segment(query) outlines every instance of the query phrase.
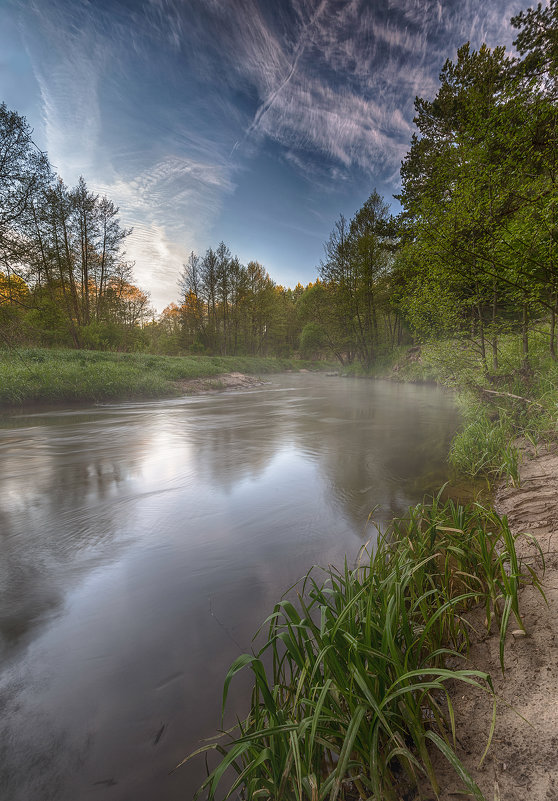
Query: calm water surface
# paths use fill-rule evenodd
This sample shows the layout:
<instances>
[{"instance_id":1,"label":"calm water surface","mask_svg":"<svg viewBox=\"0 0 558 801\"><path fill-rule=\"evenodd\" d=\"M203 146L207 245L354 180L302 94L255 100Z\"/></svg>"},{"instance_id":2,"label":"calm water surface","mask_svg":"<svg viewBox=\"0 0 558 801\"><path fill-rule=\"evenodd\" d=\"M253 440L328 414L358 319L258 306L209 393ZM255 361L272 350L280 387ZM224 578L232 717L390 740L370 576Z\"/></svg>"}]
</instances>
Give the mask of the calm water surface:
<instances>
[{"instance_id":1,"label":"calm water surface","mask_svg":"<svg viewBox=\"0 0 558 801\"><path fill-rule=\"evenodd\" d=\"M205 772L200 761L169 776L169 770L219 725L220 696L225 669L240 652L250 650L252 635L284 590L314 563L341 563L346 553L351 561L372 532L365 525L370 510L379 504L375 517L379 522L400 513L444 480L447 445L459 419L450 396L434 388L301 374L276 377L269 386L247 391L148 403L103 405L84 409L3 416L0 428L0 797L14 801L105 801L189 801ZM230 709L243 713L241 696Z\"/></svg>"}]
</instances>

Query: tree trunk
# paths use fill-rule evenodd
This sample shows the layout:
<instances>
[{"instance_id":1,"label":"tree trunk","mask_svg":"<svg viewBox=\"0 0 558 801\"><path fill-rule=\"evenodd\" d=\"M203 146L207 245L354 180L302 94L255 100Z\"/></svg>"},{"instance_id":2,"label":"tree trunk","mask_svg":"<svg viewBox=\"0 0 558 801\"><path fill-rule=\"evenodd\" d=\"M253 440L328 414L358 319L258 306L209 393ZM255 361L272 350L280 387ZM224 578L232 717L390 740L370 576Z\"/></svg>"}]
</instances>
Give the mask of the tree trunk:
<instances>
[{"instance_id":1,"label":"tree trunk","mask_svg":"<svg viewBox=\"0 0 558 801\"><path fill-rule=\"evenodd\" d=\"M64 277L63 265L63 261L60 250L56 226L55 222L53 225L54 241L56 255L59 271L60 283L61 287L69 323L70 331L75 348L79 350L80 342L78 332L76 327L72 310L72 299L68 297L68 294Z\"/></svg>"},{"instance_id":2,"label":"tree trunk","mask_svg":"<svg viewBox=\"0 0 558 801\"><path fill-rule=\"evenodd\" d=\"M553 360L556 361L557 359L555 343L556 333L556 312L557 300L555 295L554 303L551 312L550 326L549 345L550 353Z\"/></svg>"},{"instance_id":3,"label":"tree trunk","mask_svg":"<svg viewBox=\"0 0 558 801\"><path fill-rule=\"evenodd\" d=\"M493 370L497 371L499 366L498 361L498 350L497 327L497 300L496 281L494 278L493 287L492 318L493 333L492 344L492 350Z\"/></svg>"},{"instance_id":4,"label":"tree trunk","mask_svg":"<svg viewBox=\"0 0 558 801\"><path fill-rule=\"evenodd\" d=\"M485 335L484 322L481 304L477 301L477 308L479 329L481 356L484 371L487 372L488 370L486 354L486 346Z\"/></svg>"},{"instance_id":5,"label":"tree trunk","mask_svg":"<svg viewBox=\"0 0 558 801\"><path fill-rule=\"evenodd\" d=\"M529 367L529 353L528 330L528 324L529 320L527 303L524 303L523 307L522 328L522 347L523 367Z\"/></svg>"}]
</instances>

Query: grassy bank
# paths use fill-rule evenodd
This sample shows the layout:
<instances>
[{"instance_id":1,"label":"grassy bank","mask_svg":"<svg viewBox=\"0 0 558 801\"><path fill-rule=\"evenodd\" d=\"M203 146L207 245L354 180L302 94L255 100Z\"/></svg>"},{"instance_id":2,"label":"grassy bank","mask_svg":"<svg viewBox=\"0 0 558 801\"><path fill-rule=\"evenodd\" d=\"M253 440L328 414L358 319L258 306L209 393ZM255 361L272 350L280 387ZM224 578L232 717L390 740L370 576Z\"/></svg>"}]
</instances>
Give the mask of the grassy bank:
<instances>
[{"instance_id":1,"label":"grassy bank","mask_svg":"<svg viewBox=\"0 0 558 801\"><path fill-rule=\"evenodd\" d=\"M326 364L298 360L254 357L208 357L202 356L172 357L138 354L32 348L0 350L0 406L6 407L38 402L70 402L162 397L176 395L179 391L175 382L186 379L209 377L228 372L241 372L253 375L261 375L293 369L327 369Z\"/></svg>"},{"instance_id":2,"label":"grassy bank","mask_svg":"<svg viewBox=\"0 0 558 801\"><path fill-rule=\"evenodd\" d=\"M558 433L558 362L553 360L548 351L548 331L543 324L540 329L531 333L528 359L526 363L517 336L507 335L499 337L497 369L491 361L483 362L479 350L468 340L451 339L423 344L412 348L403 347L381 355L369 372L355 367L352 374L409 383L435 383L454 389L463 417L463 427L452 443L449 460L456 473L469 478L484 478L491 482L504 478L518 483L519 454L515 442L522 439L533 445L555 439Z\"/></svg>"},{"instance_id":3,"label":"grassy bank","mask_svg":"<svg viewBox=\"0 0 558 801\"><path fill-rule=\"evenodd\" d=\"M239 789L244 800L296 801L398 799L418 783L427 783L436 795L439 789L432 763L432 749L440 751L456 771L470 794L479 800L484 797L455 754L456 738L450 683L473 683L492 694L489 674L460 668L469 646L469 629L464 614L472 605L483 604L487 628L499 631L501 665L503 670L505 633L512 619L523 629L517 592L525 582L538 582L532 571L518 564L515 540L505 520L476 504L468 508L436 499L412 508L407 519L394 521L373 552L355 569L312 570L297 589L297 601L282 600L267 620L263 645L253 653L240 656L232 665L225 680L223 702L225 706L233 678L240 670L251 669L254 680L250 713L237 727L201 748L201 752L215 751L222 757L198 793L209 799L227 798ZM493 731L486 731L487 748Z\"/></svg>"}]
</instances>

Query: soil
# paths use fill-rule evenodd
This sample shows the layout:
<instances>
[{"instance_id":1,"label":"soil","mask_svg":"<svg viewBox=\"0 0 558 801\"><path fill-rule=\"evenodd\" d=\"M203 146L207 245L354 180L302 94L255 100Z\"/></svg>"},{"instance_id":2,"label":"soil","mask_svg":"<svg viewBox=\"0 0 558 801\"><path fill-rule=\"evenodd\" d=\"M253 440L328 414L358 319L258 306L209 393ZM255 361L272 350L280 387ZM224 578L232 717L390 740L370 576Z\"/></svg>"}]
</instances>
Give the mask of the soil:
<instances>
[{"instance_id":1,"label":"soil","mask_svg":"<svg viewBox=\"0 0 558 801\"><path fill-rule=\"evenodd\" d=\"M517 541L518 552L525 564L531 564L540 575L548 605L534 586L527 586L521 592L519 605L527 635L522 637L515 621L510 621L505 650L505 672L503 676L499 661L499 639L497 635L479 637L472 647L466 664L459 666L481 670L491 674L498 699L496 726L491 746L482 766L478 765L486 746L492 717L492 698L487 694L462 684L453 685L458 743L456 751L488 801L556 801L558 797L558 445L545 446L536 452L524 444L520 487L503 486L498 489L493 505L500 515L507 515L513 533L529 532L538 540L544 553L547 568L543 577L539 558L525 537ZM436 756L435 765L441 788L440 801L452 801L473 796L463 795L463 785L442 756ZM479 611L477 622L479 630L484 621Z\"/></svg>"},{"instance_id":2,"label":"soil","mask_svg":"<svg viewBox=\"0 0 558 801\"><path fill-rule=\"evenodd\" d=\"M243 374L238 372L232 372L213 376L179 380L174 382L178 389L185 394L192 395L230 390L245 389L260 386L268 383L257 377Z\"/></svg>"}]
</instances>

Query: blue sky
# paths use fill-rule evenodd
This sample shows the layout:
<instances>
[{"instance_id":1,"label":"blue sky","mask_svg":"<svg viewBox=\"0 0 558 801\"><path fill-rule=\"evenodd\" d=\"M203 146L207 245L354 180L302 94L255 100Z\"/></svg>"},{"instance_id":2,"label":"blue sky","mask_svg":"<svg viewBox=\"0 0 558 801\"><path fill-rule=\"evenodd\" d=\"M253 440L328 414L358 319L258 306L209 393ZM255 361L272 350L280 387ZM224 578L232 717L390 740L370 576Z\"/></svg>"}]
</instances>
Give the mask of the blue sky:
<instances>
[{"instance_id":1,"label":"blue sky","mask_svg":"<svg viewBox=\"0 0 558 801\"><path fill-rule=\"evenodd\" d=\"M58 173L72 186L82 174L92 189L106 194L120 206L122 223L135 229L127 244L127 256L135 261L136 283L148 291L158 311L177 297L177 277L191 249L199 253L223 239L244 264L251 259L261 262L276 282L289 286L314 280L325 242L340 212L350 218L375 187L390 202L398 187L400 162L411 140L414 96L431 97L436 91L440 68L463 42L511 45L510 17L528 4L497 0L147 0L0 0L0 101L27 117L38 145L47 152Z\"/></svg>"}]
</instances>

